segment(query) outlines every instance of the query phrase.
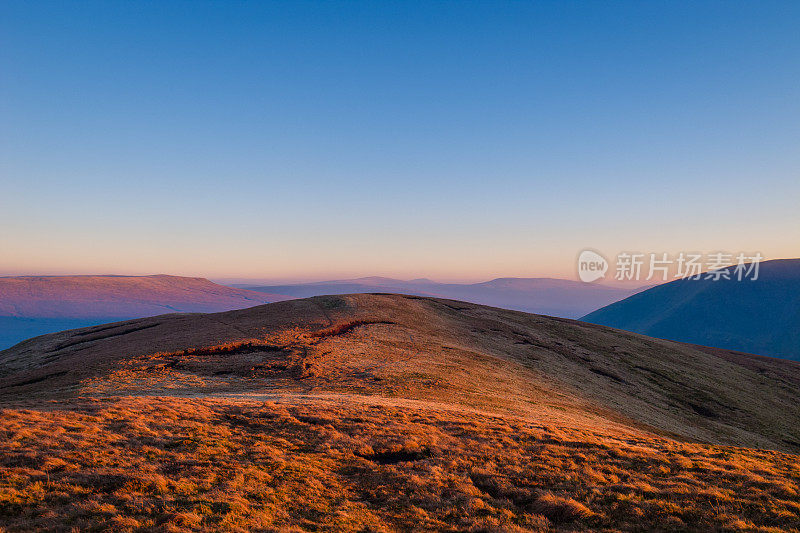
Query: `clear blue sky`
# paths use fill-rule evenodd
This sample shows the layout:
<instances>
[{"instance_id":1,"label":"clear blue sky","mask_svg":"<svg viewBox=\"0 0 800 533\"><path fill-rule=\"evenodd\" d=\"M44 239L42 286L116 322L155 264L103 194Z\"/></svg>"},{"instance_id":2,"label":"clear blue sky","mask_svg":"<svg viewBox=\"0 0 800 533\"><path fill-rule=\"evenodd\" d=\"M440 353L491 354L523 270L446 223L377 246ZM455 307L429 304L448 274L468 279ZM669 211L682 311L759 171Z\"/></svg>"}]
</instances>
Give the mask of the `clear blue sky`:
<instances>
[{"instance_id":1,"label":"clear blue sky","mask_svg":"<svg viewBox=\"0 0 800 533\"><path fill-rule=\"evenodd\" d=\"M572 275L575 255L585 246L604 251L760 251L769 257L800 256L800 2L120 2L6 2L0 4L0 273L168 273L223 277L311 279L366 275L472 280L500 276Z\"/></svg>"}]
</instances>

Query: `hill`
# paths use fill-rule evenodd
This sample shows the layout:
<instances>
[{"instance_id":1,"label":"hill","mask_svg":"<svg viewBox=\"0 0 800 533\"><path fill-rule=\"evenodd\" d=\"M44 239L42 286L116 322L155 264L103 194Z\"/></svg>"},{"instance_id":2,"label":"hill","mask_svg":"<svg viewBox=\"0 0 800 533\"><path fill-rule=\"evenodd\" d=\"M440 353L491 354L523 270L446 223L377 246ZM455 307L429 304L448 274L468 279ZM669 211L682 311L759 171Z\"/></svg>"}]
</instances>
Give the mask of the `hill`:
<instances>
[{"instance_id":1,"label":"hill","mask_svg":"<svg viewBox=\"0 0 800 533\"><path fill-rule=\"evenodd\" d=\"M791 529L799 527L800 375L798 363L679 344L590 324L448 300L386 294L317 297L207 315L166 315L42 336L0 352L0 471L0 528L23 529L70 527L78 529L322 530L650 530Z\"/></svg>"},{"instance_id":2,"label":"hill","mask_svg":"<svg viewBox=\"0 0 800 533\"><path fill-rule=\"evenodd\" d=\"M240 285L250 290L285 295L289 297L302 298L325 295L384 292L445 298L527 312L567 318L577 318L587 313L638 292L642 288L626 288L584 283L570 280L546 278L500 278L485 282L469 284L463 283L440 283L425 279L405 281L379 277L369 277L357 279L283 285Z\"/></svg>"},{"instance_id":3,"label":"hill","mask_svg":"<svg viewBox=\"0 0 800 533\"><path fill-rule=\"evenodd\" d=\"M46 333L108 322L175 312L214 312L249 307L282 299L278 296L218 285L205 279L162 275L148 276L44 276L0 277L0 348L8 347L22 340Z\"/></svg>"},{"instance_id":4,"label":"hill","mask_svg":"<svg viewBox=\"0 0 800 533\"><path fill-rule=\"evenodd\" d=\"M583 320L661 338L796 360L800 360L800 258L761 262L758 280L730 280L683 279L654 287L586 315Z\"/></svg>"}]
</instances>

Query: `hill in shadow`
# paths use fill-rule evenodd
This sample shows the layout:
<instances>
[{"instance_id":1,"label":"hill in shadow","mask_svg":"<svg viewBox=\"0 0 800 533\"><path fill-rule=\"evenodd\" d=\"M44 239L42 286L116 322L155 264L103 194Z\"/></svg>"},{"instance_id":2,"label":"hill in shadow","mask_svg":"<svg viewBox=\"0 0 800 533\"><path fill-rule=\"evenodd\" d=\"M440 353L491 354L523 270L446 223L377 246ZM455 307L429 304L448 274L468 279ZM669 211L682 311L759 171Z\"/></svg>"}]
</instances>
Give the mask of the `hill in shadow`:
<instances>
[{"instance_id":1,"label":"hill in shadow","mask_svg":"<svg viewBox=\"0 0 800 533\"><path fill-rule=\"evenodd\" d=\"M582 320L661 338L795 360L800 359L800 259L762 261L758 278L754 281L732 279L683 279L651 288L588 314Z\"/></svg>"}]
</instances>

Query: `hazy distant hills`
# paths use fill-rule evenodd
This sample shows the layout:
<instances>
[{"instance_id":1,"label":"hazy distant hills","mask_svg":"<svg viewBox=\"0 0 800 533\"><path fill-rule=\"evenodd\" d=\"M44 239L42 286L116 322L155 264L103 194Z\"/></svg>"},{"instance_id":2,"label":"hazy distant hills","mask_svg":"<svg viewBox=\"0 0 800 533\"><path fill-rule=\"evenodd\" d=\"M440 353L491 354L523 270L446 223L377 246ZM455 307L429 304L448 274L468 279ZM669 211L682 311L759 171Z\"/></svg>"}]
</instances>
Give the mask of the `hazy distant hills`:
<instances>
[{"instance_id":1,"label":"hazy distant hills","mask_svg":"<svg viewBox=\"0 0 800 533\"><path fill-rule=\"evenodd\" d=\"M605 307L582 317L584 321L610 326L656 337L777 357L800 360L800 258L761 262L758 280L698 280L684 279L657 286Z\"/></svg>"},{"instance_id":2,"label":"hazy distant hills","mask_svg":"<svg viewBox=\"0 0 800 533\"><path fill-rule=\"evenodd\" d=\"M577 318L591 311L627 297L642 289L612 287L560 279L544 278L501 278L475 284L440 283L425 279L405 281L379 277L369 277L350 280L344 280L297 284L260 286L248 285L236 285L250 290L276 294L297 298L339 294L387 292L423 296L441 297L515 310L566 318Z\"/></svg>"},{"instance_id":3,"label":"hazy distant hills","mask_svg":"<svg viewBox=\"0 0 800 533\"><path fill-rule=\"evenodd\" d=\"M424 279L404 281L378 277L304 284L248 287L231 287L214 283L206 279L163 275L145 276L109 276L28 276L0 278L0 350L25 339L46 333L104 323L177 312L216 312L249 307L282 300L330 294L385 292L451 298L505 308L569 318L573 318L631 295L635 290L547 278L502 278L483 283L470 284L438 283Z\"/></svg>"},{"instance_id":4,"label":"hazy distant hills","mask_svg":"<svg viewBox=\"0 0 800 533\"><path fill-rule=\"evenodd\" d=\"M24 339L50 332L108 322L178 312L212 312L243 308L280 300L278 296L219 285L202 278L156 275L152 276L44 276L6 277L0 278L0 348L9 346Z\"/></svg>"}]
</instances>

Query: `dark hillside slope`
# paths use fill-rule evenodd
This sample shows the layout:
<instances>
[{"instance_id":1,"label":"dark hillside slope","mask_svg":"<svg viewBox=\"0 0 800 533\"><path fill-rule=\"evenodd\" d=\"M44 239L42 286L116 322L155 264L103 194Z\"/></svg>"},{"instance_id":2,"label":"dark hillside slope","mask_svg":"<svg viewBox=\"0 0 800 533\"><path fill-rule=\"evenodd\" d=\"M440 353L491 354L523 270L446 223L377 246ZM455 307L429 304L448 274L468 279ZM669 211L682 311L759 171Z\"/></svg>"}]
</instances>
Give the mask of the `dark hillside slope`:
<instances>
[{"instance_id":1,"label":"dark hillside slope","mask_svg":"<svg viewBox=\"0 0 800 533\"><path fill-rule=\"evenodd\" d=\"M759 278L755 281L684 279L654 287L586 315L582 320L661 338L782 358L800 360L800 259L766 261L761 263Z\"/></svg>"}]
</instances>

